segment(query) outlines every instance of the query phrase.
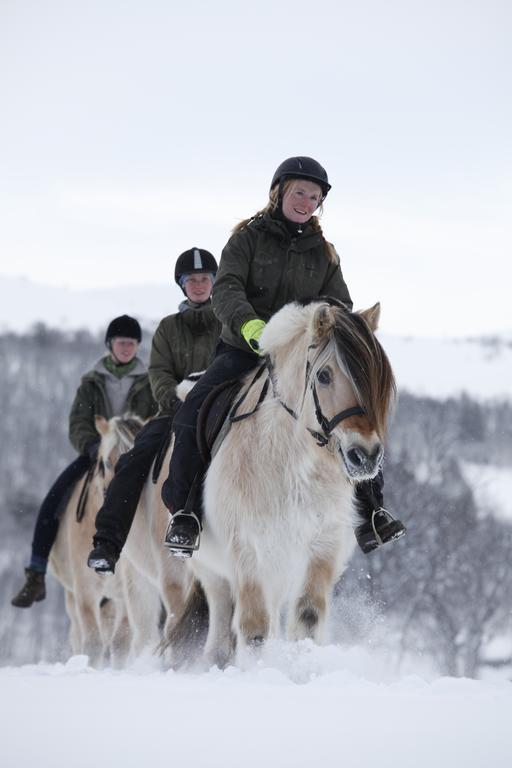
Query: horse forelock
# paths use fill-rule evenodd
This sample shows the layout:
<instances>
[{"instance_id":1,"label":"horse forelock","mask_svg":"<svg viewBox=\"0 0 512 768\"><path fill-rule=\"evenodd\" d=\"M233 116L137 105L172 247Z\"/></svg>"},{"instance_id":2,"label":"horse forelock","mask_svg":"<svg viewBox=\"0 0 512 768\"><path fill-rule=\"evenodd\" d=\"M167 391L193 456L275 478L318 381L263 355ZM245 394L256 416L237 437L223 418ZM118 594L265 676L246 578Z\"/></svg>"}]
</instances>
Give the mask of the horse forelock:
<instances>
[{"instance_id":1,"label":"horse forelock","mask_svg":"<svg viewBox=\"0 0 512 768\"><path fill-rule=\"evenodd\" d=\"M365 411L371 424L382 439L386 431L389 410L396 394L396 386L394 376L387 355L366 321L361 315L344 310L335 312L335 323L331 333L335 351L339 363L351 382L359 404Z\"/></svg>"}]
</instances>

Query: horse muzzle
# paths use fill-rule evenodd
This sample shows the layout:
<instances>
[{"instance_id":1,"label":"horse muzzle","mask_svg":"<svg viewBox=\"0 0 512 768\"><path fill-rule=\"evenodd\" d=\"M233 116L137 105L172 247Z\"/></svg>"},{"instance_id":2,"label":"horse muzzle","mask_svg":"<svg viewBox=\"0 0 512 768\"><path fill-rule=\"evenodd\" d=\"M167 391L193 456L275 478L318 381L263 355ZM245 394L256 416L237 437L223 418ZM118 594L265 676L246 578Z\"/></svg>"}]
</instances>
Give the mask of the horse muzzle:
<instances>
[{"instance_id":1,"label":"horse muzzle","mask_svg":"<svg viewBox=\"0 0 512 768\"><path fill-rule=\"evenodd\" d=\"M360 481L373 478L378 472L381 467L384 452L382 447L379 443L371 452L360 445L352 445L345 450L341 445L339 448L347 473L351 479Z\"/></svg>"}]
</instances>

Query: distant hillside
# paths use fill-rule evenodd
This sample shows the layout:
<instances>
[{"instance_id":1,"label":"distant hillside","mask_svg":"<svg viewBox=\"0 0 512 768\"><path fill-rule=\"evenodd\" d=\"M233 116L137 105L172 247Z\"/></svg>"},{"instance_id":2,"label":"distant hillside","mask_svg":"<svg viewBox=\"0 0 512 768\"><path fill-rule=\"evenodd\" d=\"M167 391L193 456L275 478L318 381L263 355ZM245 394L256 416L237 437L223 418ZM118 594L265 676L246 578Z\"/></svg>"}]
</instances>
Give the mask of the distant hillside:
<instances>
[{"instance_id":1,"label":"distant hillside","mask_svg":"<svg viewBox=\"0 0 512 768\"><path fill-rule=\"evenodd\" d=\"M12 278L0 277L0 331L12 330L22 332L28 330L34 323L42 322L49 327L70 330L85 328L94 332L104 328L107 322L114 316L125 313L133 315L150 326L164 316L175 312L184 295L170 278L168 284L129 286L81 291L64 287L37 284L24 278Z\"/></svg>"},{"instance_id":2,"label":"distant hillside","mask_svg":"<svg viewBox=\"0 0 512 768\"><path fill-rule=\"evenodd\" d=\"M113 316L125 313L133 314L148 328L152 329L163 316L175 312L183 296L174 283L149 285L80 291L38 284L25 279L2 277L0 281L0 332L10 330L24 332L39 321L51 328L70 329L85 328L94 332L102 330ZM416 394L440 398L459 395L462 391L478 399L510 398L512 386L512 333L500 337L473 339L404 338L382 334L381 340L388 353L395 371L399 387Z\"/></svg>"}]
</instances>

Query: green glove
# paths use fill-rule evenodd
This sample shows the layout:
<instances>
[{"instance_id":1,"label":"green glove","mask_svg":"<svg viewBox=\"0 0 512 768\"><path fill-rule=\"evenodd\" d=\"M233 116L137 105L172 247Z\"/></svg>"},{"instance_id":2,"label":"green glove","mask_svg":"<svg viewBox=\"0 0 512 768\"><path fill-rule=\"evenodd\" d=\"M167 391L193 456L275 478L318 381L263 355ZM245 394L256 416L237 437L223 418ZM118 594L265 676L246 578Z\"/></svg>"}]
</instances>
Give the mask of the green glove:
<instances>
[{"instance_id":1,"label":"green glove","mask_svg":"<svg viewBox=\"0 0 512 768\"><path fill-rule=\"evenodd\" d=\"M259 340L266 325L265 321L258 319L254 319L245 322L241 328L241 334L253 351L261 355L259 344Z\"/></svg>"}]
</instances>

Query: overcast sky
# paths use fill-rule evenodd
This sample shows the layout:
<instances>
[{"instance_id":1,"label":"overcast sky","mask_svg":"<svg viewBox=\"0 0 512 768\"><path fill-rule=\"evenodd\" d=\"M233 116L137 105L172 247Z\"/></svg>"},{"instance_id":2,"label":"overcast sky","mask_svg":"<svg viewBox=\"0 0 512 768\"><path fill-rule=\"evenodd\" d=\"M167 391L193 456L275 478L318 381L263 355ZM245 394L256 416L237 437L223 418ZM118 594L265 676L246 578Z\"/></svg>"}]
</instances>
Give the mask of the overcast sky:
<instances>
[{"instance_id":1,"label":"overcast sky","mask_svg":"<svg viewBox=\"0 0 512 768\"><path fill-rule=\"evenodd\" d=\"M329 0L325 2L262 0L252 4L228 0L137 0L0 0L0 276L24 276L43 283L86 288L126 284L129 292L139 283L167 283L177 254L195 244L219 254L234 224L266 204L269 181L278 163L292 154L312 155L327 168L333 188L324 207L323 230L340 253L344 275L358 308L382 301L382 327L386 332L428 335L464 335L512 329L511 291L512 113L511 73L512 5L508 0Z\"/></svg>"}]
</instances>

